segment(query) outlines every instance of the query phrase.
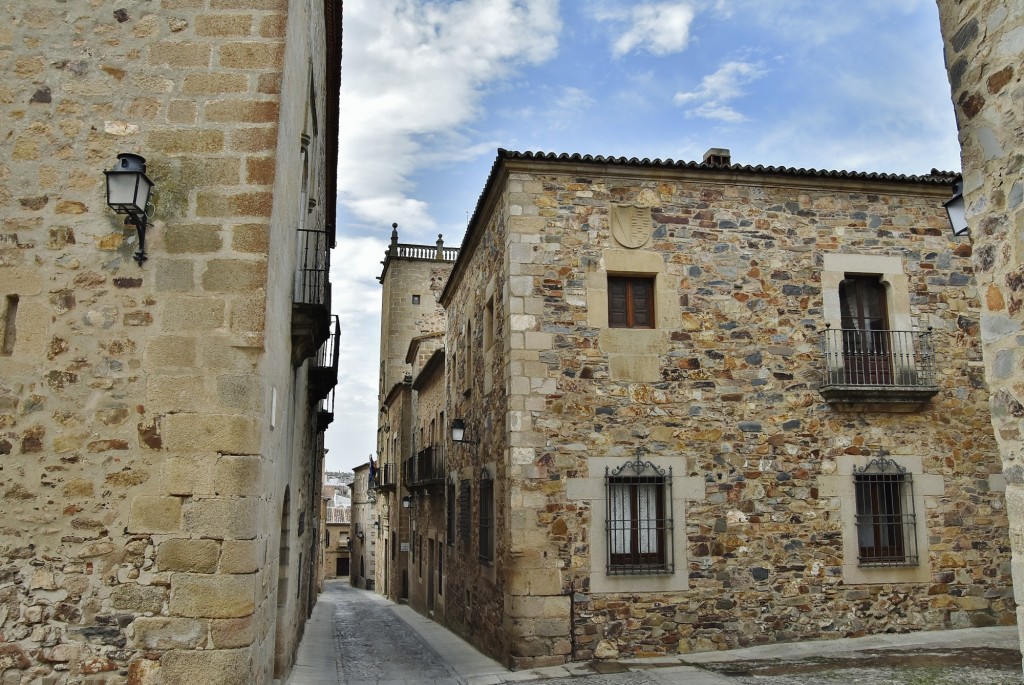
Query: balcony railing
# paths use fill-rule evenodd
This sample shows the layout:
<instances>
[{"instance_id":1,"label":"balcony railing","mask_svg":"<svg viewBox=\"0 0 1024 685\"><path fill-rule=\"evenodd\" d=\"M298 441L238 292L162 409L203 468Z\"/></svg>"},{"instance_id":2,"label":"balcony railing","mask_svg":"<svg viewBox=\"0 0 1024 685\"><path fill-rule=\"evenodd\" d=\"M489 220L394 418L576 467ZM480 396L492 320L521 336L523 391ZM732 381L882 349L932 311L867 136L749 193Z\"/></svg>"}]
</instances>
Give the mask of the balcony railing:
<instances>
[{"instance_id":1,"label":"balcony railing","mask_svg":"<svg viewBox=\"0 0 1024 685\"><path fill-rule=\"evenodd\" d=\"M316 428L317 432L324 432L333 421L334 415L335 389L333 385L326 396L317 403L316 422Z\"/></svg>"},{"instance_id":2,"label":"balcony railing","mask_svg":"<svg viewBox=\"0 0 1024 685\"><path fill-rule=\"evenodd\" d=\"M446 262L454 262L459 256L459 248L446 248L440 235L434 245L407 244L398 242L397 224L393 224L391 240L383 261L383 270L378 280L383 283L387 271L392 260L398 259L409 260L420 260Z\"/></svg>"},{"instance_id":3,"label":"balcony railing","mask_svg":"<svg viewBox=\"0 0 1024 685\"><path fill-rule=\"evenodd\" d=\"M924 332L909 331L836 329L827 328L822 334L821 342L822 358L822 374L819 392L828 402L861 403L923 403L938 393L935 375L935 359L931 330Z\"/></svg>"},{"instance_id":4,"label":"balcony railing","mask_svg":"<svg viewBox=\"0 0 1024 685\"><path fill-rule=\"evenodd\" d=\"M406 259L421 260L454 261L457 257L459 252L458 248L446 248L442 246L435 247L426 245L408 244L398 243L394 245L394 254L389 253L389 256Z\"/></svg>"},{"instance_id":5,"label":"balcony railing","mask_svg":"<svg viewBox=\"0 0 1024 685\"><path fill-rule=\"evenodd\" d=\"M445 463L443 451L437 446L430 446L420 451L413 457L407 460L406 465L407 475L406 486L410 488L425 487L444 483L445 475Z\"/></svg>"},{"instance_id":6,"label":"balcony railing","mask_svg":"<svg viewBox=\"0 0 1024 685\"><path fill-rule=\"evenodd\" d=\"M384 463L381 467L377 477L376 485L375 486L377 490L394 490L397 484L397 466L392 463Z\"/></svg>"},{"instance_id":7,"label":"balcony railing","mask_svg":"<svg viewBox=\"0 0 1024 685\"><path fill-rule=\"evenodd\" d=\"M297 229L297 242L296 269L293 290L292 325L292 363L297 366L306 359L316 354L325 340L329 337L331 288L329 278L330 248L332 244L332 234L327 230Z\"/></svg>"},{"instance_id":8,"label":"balcony railing","mask_svg":"<svg viewBox=\"0 0 1024 685\"><path fill-rule=\"evenodd\" d=\"M337 383L338 377L338 365L340 345L340 322L337 314L331 317L333 325L327 340L322 344L317 352L314 362L310 369L309 380L309 391L311 399L315 400L324 399Z\"/></svg>"},{"instance_id":9,"label":"balcony railing","mask_svg":"<svg viewBox=\"0 0 1024 685\"><path fill-rule=\"evenodd\" d=\"M298 249L294 301L298 303L312 305L329 305L329 283L328 279L329 269L329 256L330 234L325 230L298 229Z\"/></svg>"}]
</instances>

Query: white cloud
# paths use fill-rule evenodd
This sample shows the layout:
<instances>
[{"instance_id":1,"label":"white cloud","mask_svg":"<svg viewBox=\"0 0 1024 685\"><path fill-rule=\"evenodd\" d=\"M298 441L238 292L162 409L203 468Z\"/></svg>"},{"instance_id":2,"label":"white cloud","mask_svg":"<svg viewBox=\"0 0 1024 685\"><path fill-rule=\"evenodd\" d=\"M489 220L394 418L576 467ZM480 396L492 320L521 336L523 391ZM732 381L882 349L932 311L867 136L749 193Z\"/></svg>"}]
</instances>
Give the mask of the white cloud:
<instances>
[{"instance_id":1,"label":"white cloud","mask_svg":"<svg viewBox=\"0 0 1024 685\"><path fill-rule=\"evenodd\" d=\"M704 77L696 91L677 93L672 100L679 105L695 105L687 111L687 115L724 121L732 123L745 120L744 116L725 103L744 95L743 86L763 76L766 72L759 63L731 61L724 64L714 73Z\"/></svg>"},{"instance_id":2,"label":"white cloud","mask_svg":"<svg viewBox=\"0 0 1024 685\"><path fill-rule=\"evenodd\" d=\"M451 3L404 0L348 0L345 4L345 41L342 75L339 168L339 199L358 219L379 226L398 219L410 236L426 235L436 227L425 203L411 199L411 176L426 165L451 163L480 152L482 141L468 141L461 131L477 114L484 88L510 75L517 66L541 64L555 55L560 25L557 0L467 0ZM489 151L496 146L487 141Z\"/></svg>"},{"instance_id":3,"label":"white cloud","mask_svg":"<svg viewBox=\"0 0 1024 685\"><path fill-rule=\"evenodd\" d=\"M695 15L694 8L688 3L678 2L655 4L643 4L633 7L628 17L619 12L601 11L596 15L598 19L629 22L629 28L616 39L613 45L613 53L617 58L641 48L655 55L665 55L683 51L688 44L690 27Z\"/></svg>"},{"instance_id":4,"label":"white cloud","mask_svg":"<svg viewBox=\"0 0 1024 685\"><path fill-rule=\"evenodd\" d=\"M837 2L823 2L819 0L706 0L708 8L721 20L734 20L738 14L745 21L756 23L777 36L798 40L806 49L813 49L839 37L857 32L913 12L924 5L934 6L933 0L861 0L855 3Z\"/></svg>"},{"instance_id":5,"label":"white cloud","mask_svg":"<svg viewBox=\"0 0 1024 685\"><path fill-rule=\"evenodd\" d=\"M334 313L338 315L341 329L339 356L339 382L335 389L335 417L326 434L325 443L328 449L328 468L332 470L352 467L366 461L369 453L375 451L374 432L366 427L376 425L377 366L379 354L381 287L376 279L380 274L387 241L373 238L356 238L339 234L336 248L332 253L331 275Z\"/></svg>"}]
</instances>

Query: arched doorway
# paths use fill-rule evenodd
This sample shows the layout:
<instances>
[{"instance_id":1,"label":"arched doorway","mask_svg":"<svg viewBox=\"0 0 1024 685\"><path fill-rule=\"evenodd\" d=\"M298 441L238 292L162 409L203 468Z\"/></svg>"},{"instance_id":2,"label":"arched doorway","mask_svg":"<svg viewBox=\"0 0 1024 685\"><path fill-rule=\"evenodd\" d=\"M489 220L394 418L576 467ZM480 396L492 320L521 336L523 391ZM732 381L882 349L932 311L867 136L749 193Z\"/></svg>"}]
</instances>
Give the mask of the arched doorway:
<instances>
[{"instance_id":1,"label":"arched doorway","mask_svg":"<svg viewBox=\"0 0 1024 685\"><path fill-rule=\"evenodd\" d=\"M286 628L287 617L290 553L290 488L286 486L283 501L280 522L280 527L276 613L275 648L274 673L275 678L282 678L287 669L289 658L288 632Z\"/></svg>"}]
</instances>

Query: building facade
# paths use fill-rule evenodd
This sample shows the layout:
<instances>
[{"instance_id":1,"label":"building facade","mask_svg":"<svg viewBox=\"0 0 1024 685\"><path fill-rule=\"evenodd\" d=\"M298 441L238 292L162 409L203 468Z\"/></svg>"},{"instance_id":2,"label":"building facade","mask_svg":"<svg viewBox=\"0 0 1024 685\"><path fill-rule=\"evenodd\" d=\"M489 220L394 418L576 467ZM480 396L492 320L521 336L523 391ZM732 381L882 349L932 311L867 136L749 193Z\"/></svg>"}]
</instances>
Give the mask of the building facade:
<instances>
[{"instance_id":1,"label":"building facade","mask_svg":"<svg viewBox=\"0 0 1024 685\"><path fill-rule=\"evenodd\" d=\"M7 77L0 89L0 118L7 123L0 154L0 443L5 518L0 533L4 572L0 573L0 633L5 681L61 683L267 683L287 675L316 590L323 431L330 419L329 395L337 373L332 360L328 260L333 234L341 27L341 2L196 2L127 0L115 6L70 1L8 4L0 29L0 62ZM157 194L145 210L144 234L106 205L104 175L120 152L140 155Z\"/></svg>"},{"instance_id":2,"label":"building facade","mask_svg":"<svg viewBox=\"0 0 1024 685\"><path fill-rule=\"evenodd\" d=\"M980 290L981 310L980 323L987 381L991 394L991 414L1007 484L1007 501L1013 551L1013 572L1019 586L1024 578L1024 466L1019 458L1024 442L1018 425L1024 400L1019 389L1024 375L1020 361L1019 333L1022 326L1020 275L1024 261L1020 236L1024 235L1024 181L1021 177L1021 161L1024 156L1024 131L1019 122L1024 90L1022 83L1024 8L1018 3L993 0L967 3L937 0L947 66L962 152L963 186L976 279ZM1024 615L1018 607L1018 625L1024 625Z\"/></svg>"},{"instance_id":3,"label":"building facade","mask_svg":"<svg viewBox=\"0 0 1024 685\"><path fill-rule=\"evenodd\" d=\"M732 165L728 150L711 149L702 164L500 152L440 300L445 312L445 490L444 623L477 647L514 668L873 633L1014 623L1004 484L989 421L979 330L979 300L968 241L953 235L942 203L951 196L954 174L903 176ZM461 443L450 441L453 426L462 430Z\"/></svg>"},{"instance_id":4,"label":"building facade","mask_svg":"<svg viewBox=\"0 0 1024 685\"><path fill-rule=\"evenodd\" d=\"M350 485L331 477L328 473L323 488L324 518L322 529L324 533L321 567L321 577L324 581L339 578L349 579L351 573L350 562L350 549L351 545L350 534L352 501Z\"/></svg>"},{"instance_id":5,"label":"building facade","mask_svg":"<svg viewBox=\"0 0 1024 685\"><path fill-rule=\"evenodd\" d=\"M374 590L376 582L376 552L381 525L375 490L372 486L375 478L374 467L368 462L354 469L355 477L352 487L352 500L351 519L349 531L350 551L350 583L353 587Z\"/></svg>"},{"instance_id":6,"label":"building facade","mask_svg":"<svg viewBox=\"0 0 1024 685\"><path fill-rule=\"evenodd\" d=\"M444 247L441 235L433 246L399 243L398 226L394 224L381 275L382 295L378 440L379 473L374 483L381 520L377 589L384 595L396 601L409 599L412 586L422 591L418 565L412 568L419 533L413 533L409 511L415 501L421 507L427 493L420 487L417 463L431 453L421 452L427 447L441 444L438 437L426 444L416 410L416 393L413 389L414 380L435 350L443 345L444 313L437 302L459 251ZM443 469L443 453L439 452L436 462L431 462L428 470ZM435 416L435 436L440 436Z\"/></svg>"}]
</instances>

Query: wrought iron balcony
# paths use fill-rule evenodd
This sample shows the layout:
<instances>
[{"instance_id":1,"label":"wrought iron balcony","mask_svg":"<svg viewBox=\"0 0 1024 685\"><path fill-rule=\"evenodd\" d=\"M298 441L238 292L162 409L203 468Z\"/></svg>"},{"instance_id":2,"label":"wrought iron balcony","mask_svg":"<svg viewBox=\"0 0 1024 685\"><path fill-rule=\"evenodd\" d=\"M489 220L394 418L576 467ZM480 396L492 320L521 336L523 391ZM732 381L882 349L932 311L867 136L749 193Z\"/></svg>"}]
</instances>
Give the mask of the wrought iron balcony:
<instances>
[{"instance_id":1,"label":"wrought iron balcony","mask_svg":"<svg viewBox=\"0 0 1024 685\"><path fill-rule=\"evenodd\" d=\"M821 342L822 358L822 373L819 391L826 401L836 403L871 403L922 404L939 392L935 377L935 360L931 329L925 332L910 331L834 329L828 328L822 334Z\"/></svg>"},{"instance_id":2,"label":"wrought iron balcony","mask_svg":"<svg viewBox=\"0 0 1024 685\"><path fill-rule=\"evenodd\" d=\"M443 453L437 446L431 446L422 450L413 457L407 461L411 477L406 482L408 488L421 488L444 483L445 475L445 462Z\"/></svg>"},{"instance_id":3,"label":"wrought iron balcony","mask_svg":"<svg viewBox=\"0 0 1024 685\"><path fill-rule=\"evenodd\" d=\"M340 322L337 314L331 317L333 324L333 331L329 332L329 337L321 346L317 352L314 362L310 369L309 376L309 391L311 400L315 401L325 398L338 382L338 364L340 344Z\"/></svg>"},{"instance_id":4,"label":"wrought iron balcony","mask_svg":"<svg viewBox=\"0 0 1024 685\"><path fill-rule=\"evenodd\" d=\"M326 397L320 400L317 405L316 418L316 430L320 433L324 432L333 421L334 415L335 390L332 386Z\"/></svg>"},{"instance_id":5,"label":"wrought iron balcony","mask_svg":"<svg viewBox=\"0 0 1024 685\"><path fill-rule=\"evenodd\" d=\"M377 477L376 490L394 490L397 484L397 465L392 463L384 463L381 467Z\"/></svg>"},{"instance_id":6,"label":"wrought iron balcony","mask_svg":"<svg viewBox=\"0 0 1024 685\"><path fill-rule=\"evenodd\" d=\"M302 229L297 230L297 262L294 285L292 315L292 363L297 366L315 353L329 336L331 289L329 279L329 261L332 233L325 227L320 230Z\"/></svg>"}]
</instances>

